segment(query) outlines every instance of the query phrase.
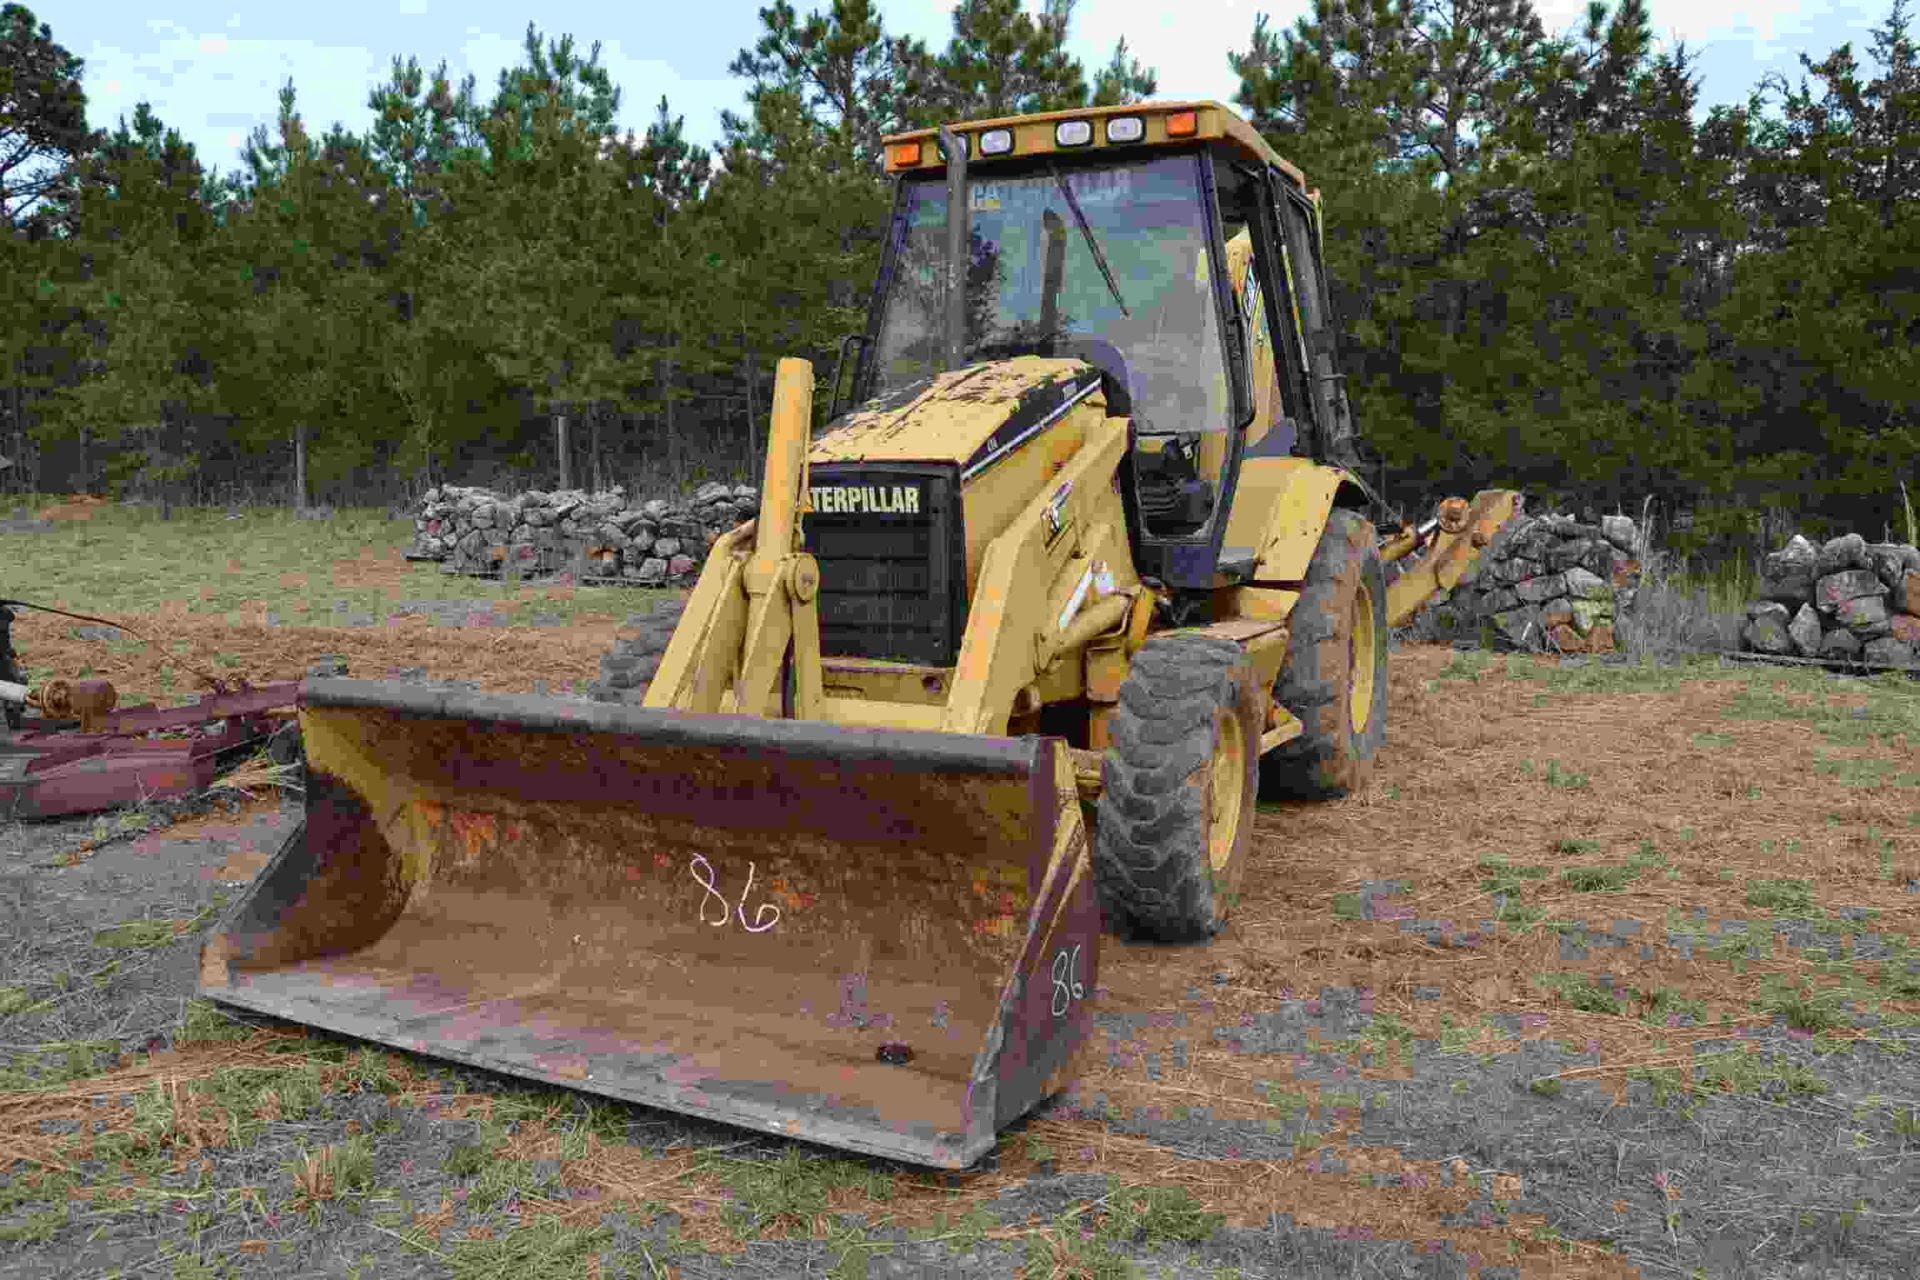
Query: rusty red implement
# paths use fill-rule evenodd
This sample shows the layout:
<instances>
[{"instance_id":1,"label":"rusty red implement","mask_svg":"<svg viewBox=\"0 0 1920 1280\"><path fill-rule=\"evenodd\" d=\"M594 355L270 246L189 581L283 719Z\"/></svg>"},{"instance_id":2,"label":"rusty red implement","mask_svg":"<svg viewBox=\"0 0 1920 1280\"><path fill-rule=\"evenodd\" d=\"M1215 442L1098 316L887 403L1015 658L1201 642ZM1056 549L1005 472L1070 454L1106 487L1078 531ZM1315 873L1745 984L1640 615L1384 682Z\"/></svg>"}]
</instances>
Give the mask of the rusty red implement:
<instances>
[{"instance_id":1,"label":"rusty red implement","mask_svg":"<svg viewBox=\"0 0 1920 1280\"><path fill-rule=\"evenodd\" d=\"M44 818L109 809L193 793L213 784L222 757L265 738L276 725L266 713L293 705L299 686L293 681L207 694L194 702L174 708L142 706L107 712L83 733L58 720L0 736L0 817Z\"/></svg>"}]
</instances>

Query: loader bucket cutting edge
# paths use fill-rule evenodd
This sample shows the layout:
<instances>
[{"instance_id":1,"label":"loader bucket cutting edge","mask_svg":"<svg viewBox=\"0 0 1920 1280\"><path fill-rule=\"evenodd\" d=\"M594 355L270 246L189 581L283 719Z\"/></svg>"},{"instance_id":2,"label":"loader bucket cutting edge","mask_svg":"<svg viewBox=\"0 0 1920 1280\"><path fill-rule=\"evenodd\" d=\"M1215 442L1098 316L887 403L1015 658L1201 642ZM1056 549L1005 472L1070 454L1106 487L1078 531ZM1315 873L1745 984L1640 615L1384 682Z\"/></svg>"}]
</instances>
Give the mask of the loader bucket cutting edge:
<instances>
[{"instance_id":1,"label":"loader bucket cutting edge","mask_svg":"<svg viewBox=\"0 0 1920 1280\"><path fill-rule=\"evenodd\" d=\"M201 993L223 1003L445 1059L846 1149L947 1168L966 1168L992 1147L998 1131L1029 1109L1089 1026L1099 925L1074 775L1058 741L883 730L424 689L352 680L311 680L298 699L309 770L304 819L211 936L202 953Z\"/></svg>"}]
</instances>

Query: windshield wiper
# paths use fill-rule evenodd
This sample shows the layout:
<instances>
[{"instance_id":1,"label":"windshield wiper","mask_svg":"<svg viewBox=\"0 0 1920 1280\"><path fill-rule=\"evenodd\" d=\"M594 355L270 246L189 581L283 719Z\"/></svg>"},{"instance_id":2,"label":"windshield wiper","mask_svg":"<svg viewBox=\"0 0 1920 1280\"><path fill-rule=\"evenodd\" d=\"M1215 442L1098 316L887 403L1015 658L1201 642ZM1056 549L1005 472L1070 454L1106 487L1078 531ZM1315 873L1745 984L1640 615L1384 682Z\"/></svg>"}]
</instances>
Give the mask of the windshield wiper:
<instances>
[{"instance_id":1,"label":"windshield wiper","mask_svg":"<svg viewBox=\"0 0 1920 1280\"><path fill-rule=\"evenodd\" d=\"M1060 189L1109 290L1124 315L1130 317L1130 313L1117 286L1114 276L1079 204L1069 185L1059 170L1049 160L1048 168Z\"/></svg>"}]
</instances>

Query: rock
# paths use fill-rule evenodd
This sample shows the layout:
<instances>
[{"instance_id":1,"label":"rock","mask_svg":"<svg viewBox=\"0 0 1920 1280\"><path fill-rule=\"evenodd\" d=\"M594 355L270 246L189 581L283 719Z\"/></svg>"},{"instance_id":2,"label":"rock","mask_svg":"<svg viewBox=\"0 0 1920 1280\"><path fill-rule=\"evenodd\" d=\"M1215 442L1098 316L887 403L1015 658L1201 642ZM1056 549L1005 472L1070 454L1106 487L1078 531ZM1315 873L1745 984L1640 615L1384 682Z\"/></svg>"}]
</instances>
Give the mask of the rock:
<instances>
[{"instance_id":1,"label":"rock","mask_svg":"<svg viewBox=\"0 0 1920 1280\"><path fill-rule=\"evenodd\" d=\"M308 665L307 674L308 678L339 678L348 676L348 660L344 655L334 654L323 654L315 657Z\"/></svg>"},{"instance_id":2,"label":"rock","mask_svg":"<svg viewBox=\"0 0 1920 1280\"><path fill-rule=\"evenodd\" d=\"M1572 602L1562 599L1557 599L1543 606L1542 613L1542 625L1550 630L1561 625L1572 626L1574 618L1574 611Z\"/></svg>"},{"instance_id":3,"label":"rock","mask_svg":"<svg viewBox=\"0 0 1920 1280\"><path fill-rule=\"evenodd\" d=\"M1515 647L1523 650L1537 648L1544 638L1537 611L1532 608L1522 607L1494 614L1492 621L1500 636Z\"/></svg>"},{"instance_id":4,"label":"rock","mask_svg":"<svg viewBox=\"0 0 1920 1280\"><path fill-rule=\"evenodd\" d=\"M662 535L684 541L690 541L699 537L703 527L697 522L682 515L674 515L659 521L659 530Z\"/></svg>"},{"instance_id":5,"label":"rock","mask_svg":"<svg viewBox=\"0 0 1920 1280\"><path fill-rule=\"evenodd\" d=\"M1785 605L1770 601L1756 601L1748 606L1746 613L1749 619L1755 619L1764 616L1777 616L1784 624L1789 616L1789 612Z\"/></svg>"},{"instance_id":6,"label":"rock","mask_svg":"<svg viewBox=\"0 0 1920 1280\"><path fill-rule=\"evenodd\" d=\"M651 499L642 504L641 511L650 519L657 522L667 517L672 508L666 501L659 499Z\"/></svg>"},{"instance_id":7,"label":"rock","mask_svg":"<svg viewBox=\"0 0 1920 1280\"><path fill-rule=\"evenodd\" d=\"M1519 608L1522 602L1516 590L1512 588L1500 588L1486 593L1478 603L1478 612L1480 616L1489 616Z\"/></svg>"},{"instance_id":8,"label":"rock","mask_svg":"<svg viewBox=\"0 0 1920 1280\"><path fill-rule=\"evenodd\" d=\"M1589 539L1564 542L1553 548L1545 555L1548 568L1559 571L1578 566L1584 566L1595 548L1605 545L1602 541Z\"/></svg>"},{"instance_id":9,"label":"rock","mask_svg":"<svg viewBox=\"0 0 1920 1280\"><path fill-rule=\"evenodd\" d=\"M754 486L742 484L734 487L732 491L733 496L736 501L752 505L758 505L758 491Z\"/></svg>"},{"instance_id":10,"label":"rock","mask_svg":"<svg viewBox=\"0 0 1920 1280\"><path fill-rule=\"evenodd\" d=\"M1763 561L1761 591L1763 597L1795 605L1811 599L1817 571L1818 551L1806 538L1795 535L1781 551L1769 554Z\"/></svg>"},{"instance_id":11,"label":"rock","mask_svg":"<svg viewBox=\"0 0 1920 1280\"><path fill-rule=\"evenodd\" d=\"M1853 569L1871 569L1871 564L1867 555L1867 544L1861 535L1853 533L1831 539L1820 548L1816 564L1820 576L1829 576Z\"/></svg>"},{"instance_id":12,"label":"rock","mask_svg":"<svg viewBox=\"0 0 1920 1280\"><path fill-rule=\"evenodd\" d=\"M1890 600L1892 607L1903 612L1920 615L1920 569L1907 569L1900 576L1891 593Z\"/></svg>"},{"instance_id":13,"label":"rock","mask_svg":"<svg viewBox=\"0 0 1920 1280\"><path fill-rule=\"evenodd\" d=\"M694 495L693 502L696 507L707 506L719 501L730 500L733 490L723 483L709 482L700 486Z\"/></svg>"},{"instance_id":14,"label":"rock","mask_svg":"<svg viewBox=\"0 0 1920 1280\"><path fill-rule=\"evenodd\" d=\"M600 544L618 550L624 550L630 543L630 539L614 524L608 522L598 525L593 534Z\"/></svg>"},{"instance_id":15,"label":"rock","mask_svg":"<svg viewBox=\"0 0 1920 1280\"><path fill-rule=\"evenodd\" d=\"M1905 613L1892 615L1889 620L1889 635L1920 650L1920 617Z\"/></svg>"},{"instance_id":16,"label":"rock","mask_svg":"<svg viewBox=\"0 0 1920 1280\"><path fill-rule=\"evenodd\" d=\"M1513 590L1521 601L1536 604L1567 594L1567 581L1563 574L1556 573L1549 575L1530 578L1516 584Z\"/></svg>"},{"instance_id":17,"label":"rock","mask_svg":"<svg viewBox=\"0 0 1920 1280\"><path fill-rule=\"evenodd\" d=\"M1869 564L1877 576L1891 589L1898 583L1906 570L1905 555L1907 548L1899 544L1885 543L1881 544L1870 544L1865 548Z\"/></svg>"},{"instance_id":18,"label":"rock","mask_svg":"<svg viewBox=\"0 0 1920 1280\"><path fill-rule=\"evenodd\" d=\"M1753 651L1774 655L1789 655L1794 647L1788 633L1783 608L1779 614L1763 613L1751 619L1742 630L1741 637L1746 646Z\"/></svg>"},{"instance_id":19,"label":"rock","mask_svg":"<svg viewBox=\"0 0 1920 1280\"><path fill-rule=\"evenodd\" d=\"M1588 639L1567 623L1558 623L1547 626L1547 640L1552 647L1563 653L1577 653L1586 652L1588 647Z\"/></svg>"},{"instance_id":20,"label":"rock","mask_svg":"<svg viewBox=\"0 0 1920 1280\"><path fill-rule=\"evenodd\" d=\"M653 541L651 549L654 555L666 558L672 558L680 553L682 544L678 538L664 537Z\"/></svg>"},{"instance_id":21,"label":"rock","mask_svg":"<svg viewBox=\"0 0 1920 1280\"><path fill-rule=\"evenodd\" d=\"M655 534L651 526L641 525L635 525L629 533L629 548L634 551L643 552L649 551L655 542Z\"/></svg>"},{"instance_id":22,"label":"rock","mask_svg":"<svg viewBox=\"0 0 1920 1280\"><path fill-rule=\"evenodd\" d=\"M1890 614L1883 596L1864 596L1843 602L1832 612L1835 621L1860 635L1862 639L1891 634Z\"/></svg>"},{"instance_id":23,"label":"rock","mask_svg":"<svg viewBox=\"0 0 1920 1280\"><path fill-rule=\"evenodd\" d=\"M1788 632L1798 654L1805 657L1816 656L1820 648L1822 633L1821 624L1817 613L1810 604L1802 604L1788 626Z\"/></svg>"},{"instance_id":24,"label":"rock","mask_svg":"<svg viewBox=\"0 0 1920 1280\"><path fill-rule=\"evenodd\" d=\"M1612 622L1613 612L1610 601L1583 600L1574 600L1571 605L1574 616L1574 626L1583 634L1590 633L1597 624L1603 621Z\"/></svg>"},{"instance_id":25,"label":"rock","mask_svg":"<svg viewBox=\"0 0 1920 1280\"><path fill-rule=\"evenodd\" d=\"M1846 629L1836 629L1826 633L1821 644L1820 657L1847 659L1859 656L1863 647L1861 640Z\"/></svg>"},{"instance_id":26,"label":"rock","mask_svg":"<svg viewBox=\"0 0 1920 1280\"><path fill-rule=\"evenodd\" d=\"M1815 587L1814 602L1821 611L1831 615L1845 602L1864 597L1877 597L1887 595L1888 588L1872 570L1855 568L1819 577Z\"/></svg>"},{"instance_id":27,"label":"rock","mask_svg":"<svg viewBox=\"0 0 1920 1280\"><path fill-rule=\"evenodd\" d=\"M1541 575L1545 570L1545 564L1541 560L1522 557L1514 557L1496 561L1487 567L1486 576L1489 581L1510 586Z\"/></svg>"},{"instance_id":28,"label":"rock","mask_svg":"<svg viewBox=\"0 0 1920 1280\"><path fill-rule=\"evenodd\" d=\"M536 528L541 528L553 525L556 521L556 516L551 508L541 505L534 505L529 502L523 513L523 519L525 523Z\"/></svg>"},{"instance_id":29,"label":"rock","mask_svg":"<svg viewBox=\"0 0 1920 1280\"><path fill-rule=\"evenodd\" d=\"M693 573L697 564L691 557L684 555L676 555L668 563L668 574L670 578L677 579L683 578Z\"/></svg>"},{"instance_id":30,"label":"rock","mask_svg":"<svg viewBox=\"0 0 1920 1280\"><path fill-rule=\"evenodd\" d=\"M1596 653L1607 653L1615 651L1617 644L1612 622L1602 621L1595 624L1587 637L1589 651Z\"/></svg>"},{"instance_id":31,"label":"rock","mask_svg":"<svg viewBox=\"0 0 1920 1280\"><path fill-rule=\"evenodd\" d=\"M667 580L669 567L668 560L656 556L645 559L640 565L634 576L642 585L664 585Z\"/></svg>"},{"instance_id":32,"label":"rock","mask_svg":"<svg viewBox=\"0 0 1920 1280\"><path fill-rule=\"evenodd\" d=\"M1599 523L1602 535L1608 542L1622 551L1630 553L1635 549L1636 530L1632 519L1624 515L1601 516Z\"/></svg>"},{"instance_id":33,"label":"rock","mask_svg":"<svg viewBox=\"0 0 1920 1280\"><path fill-rule=\"evenodd\" d=\"M1877 665L1909 669L1920 665L1916 660L1914 646L1890 637L1882 637L1867 642L1864 646L1863 657L1866 662Z\"/></svg>"},{"instance_id":34,"label":"rock","mask_svg":"<svg viewBox=\"0 0 1920 1280\"><path fill-rule=\"evenodd\" d=\"M1576 599L1601 600L1611 600L1613 593L1611 585L1599 576L1583 568L1575 568L1567 571L1565 575L1568 595Z\"/></svg>"}]
</instances>

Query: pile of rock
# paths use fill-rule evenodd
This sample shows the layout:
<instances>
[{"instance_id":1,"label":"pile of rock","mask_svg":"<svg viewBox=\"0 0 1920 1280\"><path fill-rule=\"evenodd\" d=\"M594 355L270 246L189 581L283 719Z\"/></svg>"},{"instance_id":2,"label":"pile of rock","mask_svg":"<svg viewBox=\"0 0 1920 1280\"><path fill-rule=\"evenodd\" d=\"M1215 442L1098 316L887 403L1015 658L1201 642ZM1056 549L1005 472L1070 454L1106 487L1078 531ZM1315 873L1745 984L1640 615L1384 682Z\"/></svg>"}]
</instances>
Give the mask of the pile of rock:
<instances>
[{"instance_id":1,"label":"pile of rock","mask_svg":"<svg viewBox=\"0 0 1920 1280\"><path fill-rule=\"evenodd\" d=\"M688 500L631 499L620 486L604 493L531 491L508 497L487 489L441 486L424 494L415 517L415 543L407 558L441 562L446 572L486 576L509 574L530 579L570 571L582 581L654 586L686 584L697 577L709 547L720 534L755 516L758 492L750 486L707 483Z\"/></svg>"},{"instance_id":2,"label":"pile of rock","mask_svg":"<svg viewBox=\"0 0 1920 1280\"><path fill-rule=\"evenodd\" d=\"M1818 547L1800 535L1764 560L1759 600L1750 606L1741 641L1747 650L1770 655L1818 658L1901 668L1920 666L1920 549L1904 544L1868 544L1861 535L1851 534L1833 539Z\"/></svg>"},{"instance_id":3,"label":"pile of rock","mask_svg":"<svg viewBox=\"0 0 1920 1280\"><path fill-rule=\"evenodd\" d=\"M1639 533L1632 519L1624 515L1603 516L1591 523L1560 512L1531 516L1521 513L1502 526L1452 592L1432 603L1430 628L1434 639L1476 638L1489 629L1495 647L1534 652L1601 653L1616 650L1615 619L1631 609L1640 578Z\"/></svg>"}]
</instances>

